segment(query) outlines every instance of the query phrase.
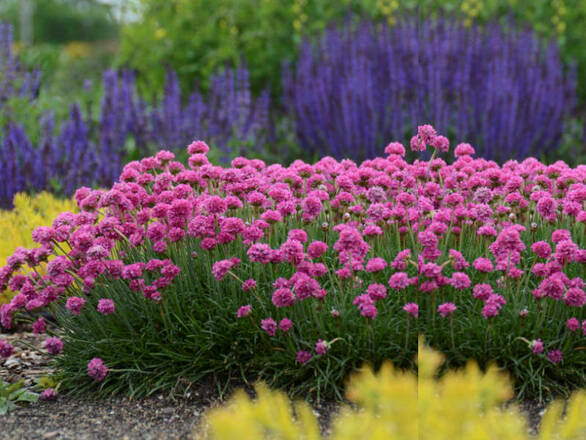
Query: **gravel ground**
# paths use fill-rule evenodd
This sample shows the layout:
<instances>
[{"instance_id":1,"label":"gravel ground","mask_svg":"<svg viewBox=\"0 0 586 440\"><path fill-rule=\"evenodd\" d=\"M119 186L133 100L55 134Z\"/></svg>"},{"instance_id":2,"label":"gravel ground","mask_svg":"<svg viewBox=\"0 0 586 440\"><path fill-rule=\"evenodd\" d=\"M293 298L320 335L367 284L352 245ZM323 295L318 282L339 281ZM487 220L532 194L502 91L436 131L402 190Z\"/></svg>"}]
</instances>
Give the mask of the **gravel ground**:
<instances>
[{"instance_id":1,"label":"gravel ground","mask_svg":"<svg viewBox=\"0 0 586 440\"><path fill-rule=\"evenodd\" d=\"M59 396L58 401L44 402L19 407L5 416L0 416L0 439L21 440L36 439L73 439L77 440L96 439L132 439L191 439L202 415L206 409L220 405L222 401L212 383L202 383L192 388L185 398L170 399L166 394L139 399L130 399L123 397L115 397L104 399L93 399L65 396ZM51 373L46 355L37 352L28 346L40 348L46 336L42 335L37 336L27 332L19 332L11 334L2 334L2 338L12 343L15 348L14 354L6 360L0 359L0 376L6 381L12 382L23 379L28 387L33 387L36 379ZM528 400L519 405L528 418L532 433L536 431L545 408L536 401ZM322 432L326 432L331 416L337 411L337 405L333 402L325 402L318 407L314 407L314 411L319 418Z\"/></svg>"}]
</instances>

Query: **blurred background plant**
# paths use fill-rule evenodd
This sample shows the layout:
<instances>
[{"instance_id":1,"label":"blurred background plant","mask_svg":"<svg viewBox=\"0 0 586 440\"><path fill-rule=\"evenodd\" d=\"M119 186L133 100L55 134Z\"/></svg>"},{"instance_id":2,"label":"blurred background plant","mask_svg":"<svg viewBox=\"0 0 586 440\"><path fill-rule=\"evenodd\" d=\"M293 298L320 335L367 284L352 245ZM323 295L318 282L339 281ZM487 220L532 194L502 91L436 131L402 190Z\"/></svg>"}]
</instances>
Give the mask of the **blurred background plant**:
<instances>
[{"instance_id":1,"label":"blurred background plant","mask_svg":"<svg viewBox=\"0 0 586 440\"><path fill-rule=\"evenodd\" d=\"M582 391L576 393L568 402L556 401L545 412L538 435L530 435L525 418L516 405L502 405L513 395L508 378L494 366L482 372L473 362L460 371L450 371L438 379L436 373L442 361L442 356L421 344L418 351L418 376L396 370L387 363L375 374L367 365L350 380L346 397L354 406L342 406L333 419L328 437L333 440L358 439L420 439L447 440L462 438L516 440L528 439L543 440L561 439L574 440L582 439L586 433L586 393ZM321 439L319 425L308 404L299 402L292 406L284 393L269 390L262 384L256 387L257 397L253 401L243 392L238 392L226 405L209 411L198 429L195 439L222 440L242 436L252 439L294 438Z\"/></svg>"},{"instance_id":2,"label":"blurred background plant","mask_svg":"<svg viewBox=\"0 0 586 440\"><path fill-rule=\"evenodd\" d=\"M471 142L484 157L502 160L533 154L546 161L564 160L575 166L586 159L586 50L586 2L575 0L542 0L534 2L511 0L331 0L327 2L293 0L4 0L0 5L0 20L13 26L0 26L0 176L6 184L0 191L0 206L9 206L15 192L48 190L68 196L79 184L109 185L124 163L160 148L179 149L194 138L204 138L213 148L211 157L219 162L242 154L287 164L298 156L310 161L316 154L347 155L356 159L371 157L393 139L404 141L406 124L431 123L458 139ZM388 68L361 53L354 53L355 66L344 65L344 51L352 47L374 52L391 64ZM334 39L335 31L359 37L358 41L326 47ZM367 20L376 36L354 30ZM455 24L453 30L433 31L446 22ZM315 84L301 81L309 75L317 74ZM344 93L324 82L330 77ZM489 58L500 68L489 71ZM412 76L413 66L422 66L418 75ZM459 80L466 91L458 90Z\"/></svg>"}]
</instances>

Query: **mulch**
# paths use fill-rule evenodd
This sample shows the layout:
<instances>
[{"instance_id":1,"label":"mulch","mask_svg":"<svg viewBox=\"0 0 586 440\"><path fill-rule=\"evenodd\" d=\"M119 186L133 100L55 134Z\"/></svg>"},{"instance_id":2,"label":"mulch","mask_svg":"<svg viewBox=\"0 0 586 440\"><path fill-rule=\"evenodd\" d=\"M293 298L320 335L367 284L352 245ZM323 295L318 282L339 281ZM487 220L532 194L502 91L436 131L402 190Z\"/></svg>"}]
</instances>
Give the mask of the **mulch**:
<instances>
[{"instance_id":1,"label":"mulch","mask_svg":"<svg viewBox=\"0 0 586 440\"><path fill-rule=\"evenodd\" d=\"M74 439L78 440L95 439L133 439L192 439L203 414L208 408L220 405L229 397L229 393L222 399L213 383L203 382L193 386L185 396L176 399L162 394L136 399L119 396L98 399L60 395L56 401L40 401L34 404L21 406L4 416L0 416L0 439L22 440L35 439ZM14 382L22 379L27 387L33 388L37 379L52 373L48 356L29 347L41 348L46 336L33 334L25 330L10 334L2 334L2 338L8 340L15 348L14 354L6 360L0 359L0 375L5 381ZM536 401L527 400L520 403L521 410L527 415L531 431L535 433L546 407ZM327 401L314 408L314 413L318 416L322 433L327 433L330 419L340 406L335 402Z\"/></svg>"}]
</instances>

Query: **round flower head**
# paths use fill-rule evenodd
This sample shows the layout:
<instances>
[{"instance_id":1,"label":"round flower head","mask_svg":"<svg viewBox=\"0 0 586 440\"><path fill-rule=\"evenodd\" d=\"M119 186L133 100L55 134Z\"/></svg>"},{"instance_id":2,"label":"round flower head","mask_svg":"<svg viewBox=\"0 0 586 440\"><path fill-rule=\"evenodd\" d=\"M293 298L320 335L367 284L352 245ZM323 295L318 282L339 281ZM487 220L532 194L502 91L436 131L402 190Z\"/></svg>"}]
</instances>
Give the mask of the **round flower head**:
<instances>
[{"instance_id":1,"label":"round flower head","mask_svg":"<svg viewBox=\"0 0 586 440\"><path fill-rule=\"evenodd\" d=\"M100 383L105 377L108 371L107 367L103 363L102 359L98 358L94 358L88 363L87 367L88 375Z\"/></svg>"},{"instance_id":2,"label":"round flower head","mask_svg":"<svg viewBox=\"0 0 586 440\"><path fill-rule=\"evenodd\" d=\"M250 315L252 311L251 305L249 304L240 307L237 312L237 318L241 318Z\"/></svg>"},{"instance_id":3,"label":"round flower head","mask_svg":"<svg viewBox=\"0 0 586 440\"><path fill-rule=\"evenodd\" d=\"M43 391L40 397L41 400L48 401L52 401L57 400L58 396L57 392L52 388L48 388Z\"/></svg>"},{"instance_id":4,"label":"round flower head","mask_svg":"<svg viewBox=\"0 0 586 440\"><path fill-rule=\"evenodd\" d=\"M418 305L415 303L408 303L403 306L403 310L409 315L413 316L414 318L418 318L418 310L419 312Z\"/></svg>"},{"instance_id":5,"label":"round flower head","mask_svg":"<svg viewBox=\"0 0 586 440\"><path fill-rule=\"evenodd\" d=\"M456 305L450 302L448 302L440 305L439 305L437 310L440 315L444 318L453 313L456 309Z\"/></svg>"},{"instance_id":6,"label":"round flower head","mask_svg":"<svg viewBox=\"0 0 586 440\"><path fill-rule=\"evenodd\" d=\"M13 346L9 343L6 341L2 339L0 339L0 357L5 358L7 358L11 356L14 350Z\"/></svg>"},{"instance_id":7,"label":"round flower head","mask_svg":"<svg viewBox=\"0 0 586 440\"><path fill-rule=\"evenodd\" d=\"M540 338L538 338L538 339L531 342L530 346L534 354L540 354L542 353L544 349L543 344Z\"/></svg>"},{"instance_id":8,"label":"round flower head","mask_svg":"<svg viewBox=\"0 0 586 440\"><path fill-rule=\"evenodd\" d=\"M34 334L40 334L45 332L46 330L46 324L43 318L44 317L39 317L37 321L33 324L32 328Z\"/></svg>"},{"instance_id":9,"label":"round flower head","mask_svg":"<svg viewBox=\"0 0 586 440\"><path fill-rule=\"evenodd\" d=\"M303 365L304 365L311 360L312 356L311 352L301 350L297 352L296 358L297 362Z\"/></svg>"},{"instance_id":10,"label":"round flower head","mask_svg":"<svg viewBox=\"0 0 586 440\"><path fill-rule=\"evenodd\" d=\"M277 325L273 318L268 318L266 319L261 320L261 327L265 332L271 336L275 336L277 327Z\"/></svg>"},{"instance_id":11,"label":"round flower head","mask_svg":"<svg viewBox=\"0 0 586 440\"><path fill-rule=\"evenodd\" d=\"M328 346L327 346L326 342L321 339L319 339L315 347L316 352L320 355L325 355L328 350Z\"/></svg>"},{"instance_id":12,"label":"round flower head","mask_svg":"<svg viewBox=\"0 0 586 440\"><path fill-rule=\"evenodd\" d=\"M84 298L73 296L75 297L69 297L66 302L66 307L72 314L76 315L80 314L82 308L86 301Z\"/></svg>"},{"instance_id":13,"label":"round flower head","mask_svg":"<svg viewBox=\"0 0 586 440\"><path fill-rule=\"evenodd\" d=\"M577 319L575 318L571 318L567 320L566 325L566 326L570 331L574 332L580 329L580 321Z\"/></svg>"},{"instance_id":14,"label":"round flower head","mask_svg":"<svg viewBox=\"0 0 586 440\"><path fill-rule=\"evenodd\" d=\"M279 325L279 329L284 332L288 332L292 327L292 322L291 320L287 318L284 318L280 320Z\"/></svg>"},{"instance_id":15,"label":"round flower head","mask_svg":"<svg viewBox=\"0 0 586 440\"><path fill-rule=\"evenodd\" d=\"M53 355L57 355L61 353L63 349L63 343L60 338L56 337L51 337L46 339L44 345L48 352Z\"/></svg>"},{"instance_id":16,"label":"round flower head","mask_svg":"<svg viewBox=\"0 0 586 440\"><path fill-rule=\"evenodd\" d=\"M555 350L548 352L547 356L553 364L556 364L562 361L563 357L562 356L562 352L559 350Z\"/></svg>"},{"instance_id":17,"label":"round flower head","mask_svg":"<svg viewBox=\"0 0 586 440\"><path fill-rule=\"evenodd\" d=\"M113 300L109 299L99 299L97 307L97 311L103 314L104 315L108 315L114 313L115 309L115 304Z\"/></svg>"}]
</instances>

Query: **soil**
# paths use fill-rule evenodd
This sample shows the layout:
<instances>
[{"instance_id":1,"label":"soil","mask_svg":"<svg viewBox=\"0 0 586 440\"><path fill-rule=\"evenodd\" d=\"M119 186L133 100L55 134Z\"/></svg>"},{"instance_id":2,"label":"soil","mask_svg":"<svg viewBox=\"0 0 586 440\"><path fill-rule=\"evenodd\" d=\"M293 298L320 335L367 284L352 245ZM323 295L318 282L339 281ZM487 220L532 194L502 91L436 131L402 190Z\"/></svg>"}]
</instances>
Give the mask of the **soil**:
<instances>
[{"instance_id":1,"label":"soil","mask_svg":"<svg viewBox=\"0 0 586 440\"><path fill-rule=\"evenodd\" d=\"M159 395L138 399L119 397L92 399L60 395L56 401L40 401L34 404L21 406L4 416L0 416L0 439L74 439L78 440L95 439L133 439L193 439L202 415L208 408L220 405L230 396L220 397L212 382L204 382L192 387L185 397L171 399L168 395ZM28 388L33 389L37 379L51 373L47 355L38 352L32 347L41 348L46 336L20 331L12 334L2 334L2 338L8 340L15 348L13 355L6 360L0 359L0 377L11 383L22 379ZM520 403L521 410L527 415L531 432L536 432L546 407L537 401L527 400ZM340 406L335 402L327 401L318 406L314 406L314 413L318 416L322 433L327 434L330 420Z\"/></svg>"}]
</instances>

